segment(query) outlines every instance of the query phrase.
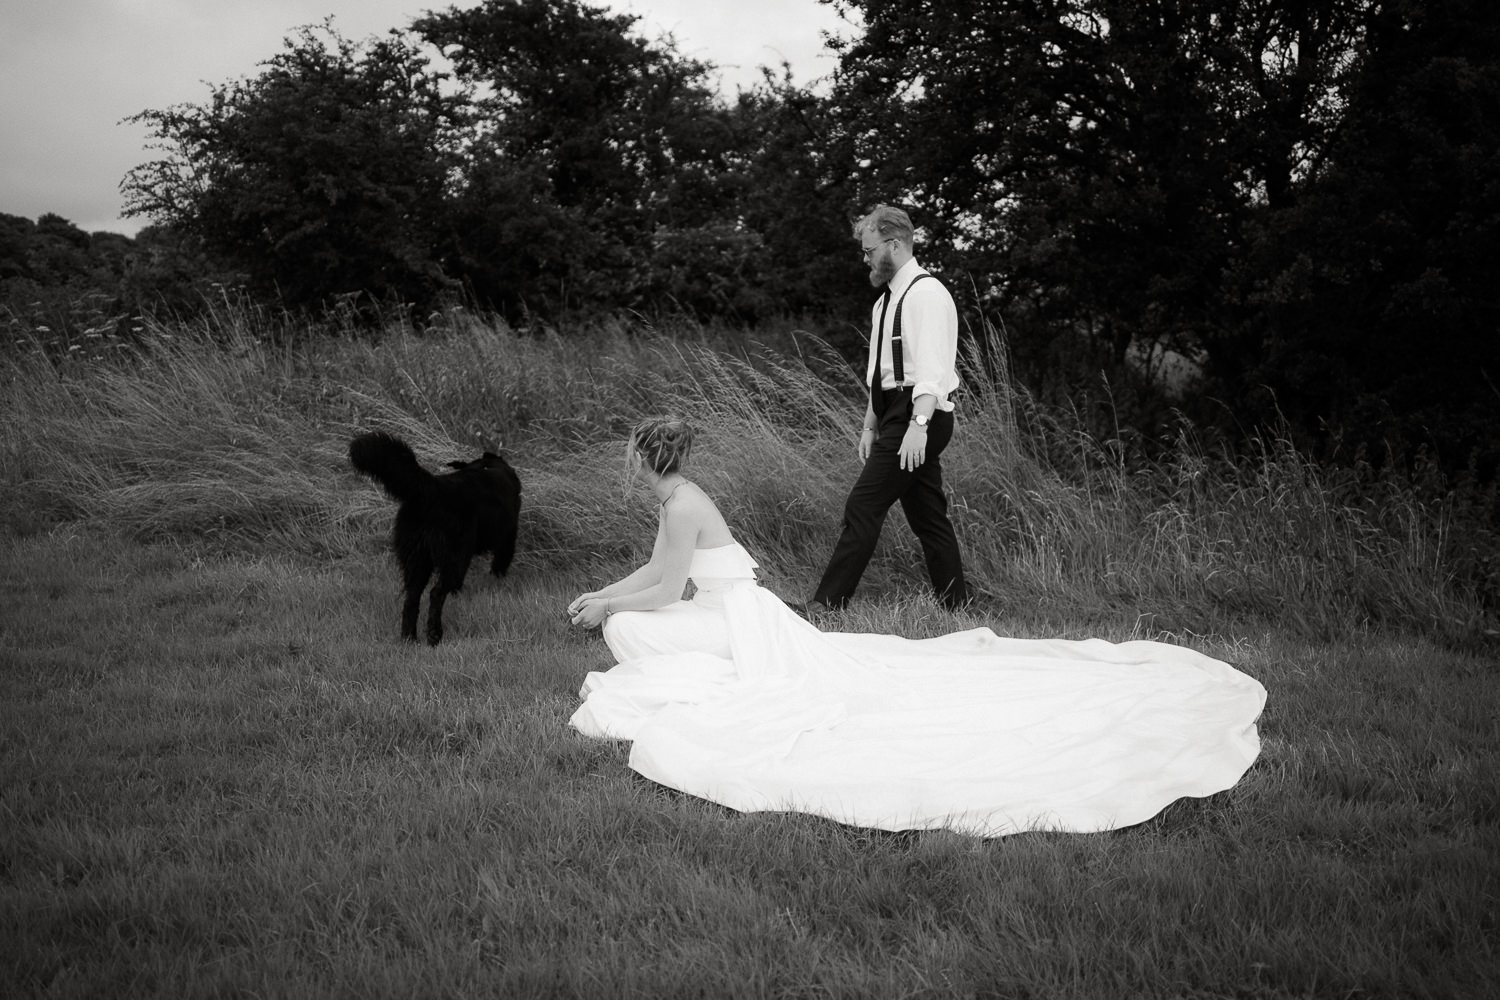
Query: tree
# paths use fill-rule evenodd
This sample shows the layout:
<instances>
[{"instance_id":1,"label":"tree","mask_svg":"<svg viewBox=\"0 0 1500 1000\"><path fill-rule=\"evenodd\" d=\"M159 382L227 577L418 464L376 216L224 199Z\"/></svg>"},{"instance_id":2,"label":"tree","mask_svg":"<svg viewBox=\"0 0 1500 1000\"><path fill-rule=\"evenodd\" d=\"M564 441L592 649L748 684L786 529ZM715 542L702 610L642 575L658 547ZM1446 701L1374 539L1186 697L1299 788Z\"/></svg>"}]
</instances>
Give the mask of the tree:
<instances>
[{"instance_id":1,"label":"tree","mask_svg":"<svg viewBox=\"0 0 1500 1000\"><path fill-rule=\"evenodd\" d=\"M732 120L735 132L736 212L744 227L758 236L768 258L765 293L785 311L810 316L829 314L839 332L858 331L854 340L834 333L830 338L850 354L862 352L866 330L861 329L871 295L850 229L861 211L853 183L853 145L833 101L793 82L789 67L783 66L779 75L766 69L762 84L738 96Z\"/></svg>"},{"instance_id":2,"label":"tree","mask_svg":"<svg viewBox=\"0 0 1500 1000\"><path fill-rule=\"evenodd\" d=\"M447 92L414 45L397 34L357 45L342 38L328 25L300 29L255 78L214 87L209 103L142 112L131 119L148 125L167 157L133 169L124 181L128 212L201 238L208 251L243 270L258 293L278 295L286 304L314 306L349 292L423 305L451 285L441 267L440 252L449 242L448 196L468 127L466 95Z\"/></svg>"},{"instance_id":3,"label":"tree","mask_svg":"<svg viewBox=\"0 0 1500 1000\"><path fill-rule=\"evenodd\" d=\"M462 270L483 299L577 305L640 306L654 285L651 254L674 234L686 234L689 243L723 229L724 173L731 138L725 109L707 84L708 66L677 55L670 41L654 46L633 33L636 16L614 15L573 0L488 0L476 7L431 13L413 23L413 30L452 59L457 75L484 91L475 106L484 124L470 152L460 197Z\"/></svg>"},{"instance_id":4,"label":"tree","mask_svg":"<svg viewBox=\"0 0 1500 1000\"><path fill-rule=\"evenodd\" d=\"M1226 314L1239 315L1238 290L1223 281L1240 251L1249 219L1292 197L1298 180L1316 170L1336 123L1339 88L1358 40L1366 0L1235 0L1211 5L1189 0L942 0L916 5L876 0L835 0L839 7L861 13L866 34L843 53L836 101L855 127L865 192L921 206L937 256L966 269L983 295L1034 335L1018 345L1023 364L1039 365L1056 338L1120 370L1133 345L1159 343L1215 358Z\"/></svg>"},{"instance_id":5,"label":"tree","mask_svg":"<svg viewBox=\"0 0 1500 1000\"><path fill-rule=\"evenodd\" d=\"M55 350L92 348L126 322L128 307L121 303L117 291L135 250L131 238L109 232L86 233L70 221L53 213L45 213L34 222L22 217L0 214L0 343L38 343Z\"/></svg>"},{"instance_id":6,"label":"tree","mask_svg":"<svg viewBox=\"0 0 1500 1000\"><path fill-rule=\"evenodd\" d=\"M1450 473L1471 465L1485 479L1493 478L1500 460L1500 293L1494 262L1500 259L1500 10L1484 0L1394 0L1373 10L1364 53L1352 72L1345 110L1321 168L1299 187L1296 203L1269 215L1256 239L1255 327L1240 334L1257 349L1252 382L1270 387L1272 394L1247 394L1241 408L1260 417L1273 404L1299 428L1316 429L1351 455L1362 448L1374 462L1432 452Z\"/></svg>"},{"instance_id":7,"label":"tree","mask_svg":"<svg viewBox=\"0 0 1500 1000\"><path fill-rule=\"evenodd\" d=\"M427 13L404 33L354 46L328 28L302 28L253 79L214 87L210 102L140 113L167 156L137 168L126 177L127 209L181 235L180 249L196 239L204 253L247 275L252 293L312 307L351 292L421 305L458 288L479 303L512 315L570 310L677 310L747 321L828 301L828 288L818 288L832 232L845 239L847 206L825 201L840 195L847 170L820 133L838 134L825 102L783 79L727 105L709 85L710 66L678 55L670 39L651 43L634 34L636 19L572 0L489 0L474 7ZM452 61L459 86L429 69L420 44L438 46Z\"/></svg>"}]
</instances>

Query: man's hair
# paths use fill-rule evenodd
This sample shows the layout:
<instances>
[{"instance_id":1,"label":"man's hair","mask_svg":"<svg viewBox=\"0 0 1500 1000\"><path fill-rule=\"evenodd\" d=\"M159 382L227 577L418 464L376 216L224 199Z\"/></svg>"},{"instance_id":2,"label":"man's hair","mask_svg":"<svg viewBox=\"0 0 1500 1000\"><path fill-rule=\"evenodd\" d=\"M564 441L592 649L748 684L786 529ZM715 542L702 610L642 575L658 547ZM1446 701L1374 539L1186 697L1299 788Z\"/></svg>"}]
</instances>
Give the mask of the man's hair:
<instances>
[{"instance_id":1,"label":"man's hair","mask_svg":"<svg viewBox=\"0 0 1500 1000\"><path fill-rule=\"evenodd\" d=\"M860 239L866 230L874 231L884 238L897 238L909 246L914 243L914 228L908 214L900 208L883 204L877 206L854 224L853 234L856 239Z\"/></svg>"}]
</instances>

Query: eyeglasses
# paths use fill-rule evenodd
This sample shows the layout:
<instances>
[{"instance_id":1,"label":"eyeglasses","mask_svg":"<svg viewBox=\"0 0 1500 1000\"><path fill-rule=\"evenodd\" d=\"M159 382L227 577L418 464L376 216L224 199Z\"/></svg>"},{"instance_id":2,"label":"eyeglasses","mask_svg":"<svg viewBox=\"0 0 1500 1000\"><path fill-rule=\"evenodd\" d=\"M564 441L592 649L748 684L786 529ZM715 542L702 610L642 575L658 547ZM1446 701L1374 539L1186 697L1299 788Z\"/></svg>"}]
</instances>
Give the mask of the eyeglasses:
<instances>
[{"instance_id":1,"label":"eyeglasses","mask_svg":"<svg viewBox=\"0 0 1500 1000\"><path fill-rule=\"evenodd\" d=\"M870 260L870 255L887 243L896 242L896 238L887 238L874 246L866 248L862 247L862 259L866 261Z\"/></svg>"}]
</instances>

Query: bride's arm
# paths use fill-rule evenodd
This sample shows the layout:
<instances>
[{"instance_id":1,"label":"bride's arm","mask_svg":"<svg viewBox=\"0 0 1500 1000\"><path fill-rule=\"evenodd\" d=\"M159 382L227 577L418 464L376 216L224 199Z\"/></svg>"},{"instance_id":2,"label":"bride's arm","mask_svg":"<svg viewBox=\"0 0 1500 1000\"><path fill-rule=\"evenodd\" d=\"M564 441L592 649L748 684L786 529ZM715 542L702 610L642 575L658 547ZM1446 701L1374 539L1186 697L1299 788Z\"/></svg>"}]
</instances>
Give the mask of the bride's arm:
<instances>
[{"instance_id":1,"label":"bride's arm","mask_svg":"<svg viewBox=\"0 0 1500 1000\"><path fill-rule=\"evenodd\" d=\"M591 595L584 595L570 605L569 612L576 624L591 626L600 624L611 611L654 610L680 601L687 582L693 553L704 516L702 506L685 497L665 512L651 560L643 570L655 569L656 581L631 591L616 589L614 593L605 593L619 584Z\"/></svg>"},{"instance_id":2,"label":"bride's arm","mask_svg":"<svg viewBox=\"0 0 1500 1000\"><path fill-rule=\"evenodd\" d=\"M659 526L650 560L629 575L600 589L579 595L569 604L568 611L569 616L576 616L586 602L593 600L606 600L637 592L655 585L661 581L660 563L665 545L665 523Z\"/></svg>"},{"instance_id":3,"label":"bride's arm","mask_svg":"<svg viewBox=\"0 0 1500 1000\"><path fill-rule=\"evenodd\" d=\"M660 581L660 572L655 568L653 563L649 562L626 577L595 591L580 596L579 600L595 597L612 597L636 592Z\"/></svg>"},{"instance_id":4,"label":"bride's arm","mask_svg":"<svg viewBox=\"0 0 1500 1000\"><path fill-rule=\"evenodd\" d=\"M696 497L685 496L665 510L649 567L655 567L658 573L656 583L628 593L622 592L608 598L608 611L654 610L681 600L689 575L692 558L704 517L703 509Z\"/></svg>"}]
</instances>

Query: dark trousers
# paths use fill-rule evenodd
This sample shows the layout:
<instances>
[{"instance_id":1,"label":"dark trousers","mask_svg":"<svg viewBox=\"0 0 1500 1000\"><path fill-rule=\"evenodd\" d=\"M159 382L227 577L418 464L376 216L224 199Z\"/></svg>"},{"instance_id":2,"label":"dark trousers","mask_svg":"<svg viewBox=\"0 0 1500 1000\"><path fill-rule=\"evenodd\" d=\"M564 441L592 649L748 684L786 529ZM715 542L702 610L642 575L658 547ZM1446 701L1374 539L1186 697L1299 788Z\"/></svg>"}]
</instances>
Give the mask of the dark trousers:
<instances>
[{"instance_id":1,"label":"dark trousers","mask_svg":"<svg viewBox=\"0 0 1500 1000\"><path fill-rule=\"evenodd\" d=\"M900 468L899 449L911 416L911 390L887 390L872 450L846 501L841 533L813 599L836 609L848 605L877 544L888 510L899 500L908 523L921 544L926 567L936 594L949 608L962 604L967 598L958 542L947 512L947 501L943 489L940 458L954 431L953 413L936 411L929 426L925 461L911 472Z\"/></svg>"}]
</instances>

